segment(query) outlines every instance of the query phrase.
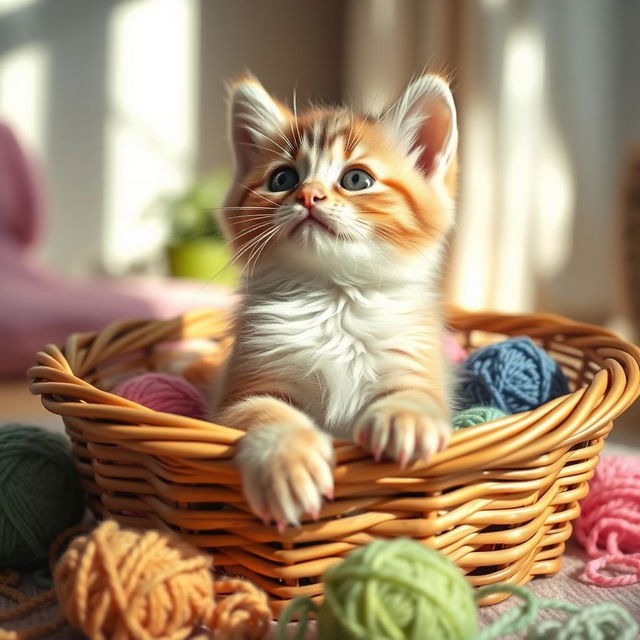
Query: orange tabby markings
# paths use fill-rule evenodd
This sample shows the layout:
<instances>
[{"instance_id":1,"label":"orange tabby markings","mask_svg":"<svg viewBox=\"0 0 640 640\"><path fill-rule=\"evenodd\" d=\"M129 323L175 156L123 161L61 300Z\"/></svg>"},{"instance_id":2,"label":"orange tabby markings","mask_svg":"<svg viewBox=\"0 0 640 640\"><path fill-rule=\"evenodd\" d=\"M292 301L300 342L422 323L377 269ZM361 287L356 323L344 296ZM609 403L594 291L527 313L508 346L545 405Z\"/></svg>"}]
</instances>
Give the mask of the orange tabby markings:
<instances>
[{"instance_id":1,"label":"orange tabby markings","mask_svg":"<svg viewBox=\"0 0 640 640\"><path fill-rule=\"evenodd\" d=\"M442 350L442 323L437 301L437 283L445 242L454 221L457 134L455 109L447 83L433 75L417 79L384 115L358 114L344 108L315 108L299 114L274 100L254 78L241 80L232 88L230 125L236 168L235 182L228 193L221 221L243 272L244 301L238 311L235 344L215 394L213 419L247 430L236 459L250 507L266 521L297 524L305 512L317 518L323 498L333 494L331 435L353 439L379 459L386 457L405 465L416 460L425 461L448 444L451 379Z\"/></svg>"}]
</instances>

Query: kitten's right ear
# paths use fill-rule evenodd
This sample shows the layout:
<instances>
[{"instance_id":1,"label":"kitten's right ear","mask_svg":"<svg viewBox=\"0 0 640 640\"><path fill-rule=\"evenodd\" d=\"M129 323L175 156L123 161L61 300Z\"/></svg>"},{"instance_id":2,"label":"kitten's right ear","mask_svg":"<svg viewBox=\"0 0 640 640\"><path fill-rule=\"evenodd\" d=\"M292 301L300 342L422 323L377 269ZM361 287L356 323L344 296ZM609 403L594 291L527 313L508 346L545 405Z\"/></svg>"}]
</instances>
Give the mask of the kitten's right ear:
<instances>
[{"instance_id":1,"label":"kitten's right ear","mask_svg":"<svg viewBox=\"0 0 640 640\"><path fill-rule=\"evenodd\" d=\"M253 164L260 148L269 145L278 144L278 137L282 136L282 131L287 120L287 109L271 97L258 80L252 77L246 77L232 84L229 90L229 125L232 145L236 166L236 172L240 174L246 173Z\"/></svg>"},{"instance_id":2,"label":"kitten's right ear","mask_svg":"<svg viewBox=\"0 0 640 640\"><path fill-rule=\"evenodd\" d=\"M425 75L412 82L401 96L397 103L390 108L385 117L407 154L413 157L418 167L427 175L443 180L451 166L455 164L455 155L458 137L455 105L448 84L442 77L435 75Z\"/></svg>"}]
</instances>

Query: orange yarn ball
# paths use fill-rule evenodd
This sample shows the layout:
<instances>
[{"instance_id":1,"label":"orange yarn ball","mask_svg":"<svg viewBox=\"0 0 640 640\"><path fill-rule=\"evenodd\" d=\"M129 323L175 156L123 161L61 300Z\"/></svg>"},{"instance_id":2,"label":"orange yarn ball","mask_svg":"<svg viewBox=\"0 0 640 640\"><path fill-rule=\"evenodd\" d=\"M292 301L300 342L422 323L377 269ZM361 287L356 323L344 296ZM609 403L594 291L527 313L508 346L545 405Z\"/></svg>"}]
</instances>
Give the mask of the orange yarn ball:
<instances>
[{"instance_id":1,"label":"orange yarn ball","mask_svg":"<svg viewBox=\"0 0 640 640\"><path fill-rule=\"evenodd\" d=\"M214 583L210 572L211 558L171 534L157 531L139 531L122 529L113 521L106 521L88 535L76 538L61 558L54 571L55 590L62 610L68 621L94 640L174 640L187 637L198 623L209 623L214 611Z\"/></svg>"},{"instance_id":2,"label":"orange yarn ball","mask_svg":"<svg viewBox=\"0 0 640 640\"><path fill-rule=\"evenodd\" d=\"M227 578L214 582L211 570L212 558L169 532L123 529L114 521L105 521L88 535L75 538L54 569L54 587L64 617L93 640L181 640L190 636L197 625L202 624L214 631L216 640L261 640L268 630L271 614L265 593L249 582L241 579ZM228 594L224 600L214 603L215 593Z\"/></svg>"}]
</instances>

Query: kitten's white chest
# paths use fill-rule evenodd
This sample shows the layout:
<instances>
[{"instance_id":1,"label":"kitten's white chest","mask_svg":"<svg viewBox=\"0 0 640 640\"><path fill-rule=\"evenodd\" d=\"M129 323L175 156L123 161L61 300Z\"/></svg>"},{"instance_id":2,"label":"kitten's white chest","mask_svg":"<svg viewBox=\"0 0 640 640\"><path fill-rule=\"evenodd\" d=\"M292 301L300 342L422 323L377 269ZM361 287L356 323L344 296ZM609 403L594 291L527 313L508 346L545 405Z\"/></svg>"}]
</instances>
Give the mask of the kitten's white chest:
<instances>
[{"instance_id":1,"label":"kitten's white chest","mask_svg":"<svg viewBox=\"0 0 640 640\"><path fill-rule=\"evenodd\" d=\"M258 298L245 310L251 329L250 335L246 336L251 352L260 354L260 360L271 375L294 384L305 410L324 428L338 435L347 435L352 421L357 412L372 396L382 372L391 365L390 360L394 358L392 347L404 314L394 314L394 301L389 296L374 290L368 292L353 288L335 287L314 289L309 287Z\"/></svg>"}]
</instances>

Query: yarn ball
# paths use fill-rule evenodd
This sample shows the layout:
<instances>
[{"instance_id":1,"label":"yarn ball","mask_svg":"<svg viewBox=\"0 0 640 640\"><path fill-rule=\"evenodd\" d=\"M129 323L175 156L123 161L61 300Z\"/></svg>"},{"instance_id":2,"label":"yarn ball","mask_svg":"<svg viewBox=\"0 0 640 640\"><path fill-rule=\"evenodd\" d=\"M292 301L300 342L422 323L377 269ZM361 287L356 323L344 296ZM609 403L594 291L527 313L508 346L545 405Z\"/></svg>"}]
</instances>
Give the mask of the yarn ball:
<instances>
[{"instance_id":1,"label":"yarn ball","mask_svg":"<svg viewBox=\"0 0 640 640\"><path fill-rule=\"evenodd\" d=\"M318 614L319 637L325 640L368 640L374 638L395 638L405 640L466 640L474 635L478 627L477 610L472 590L459 569L443 554L411 539L398 538L391 541L378 540L351 552L343 562L327 570L323 576L325 599Z\"/></svg>"},{"instance_id":2,"label":"yarn ball","mask_svg":"<svg viewBox=\"0 0 640 640\"><path fill-rule=\"evenodd\" d=\"M589 494L581 501L581 513L575 522L575 536L593 560L585 566L585 576L592 582L600 586L616 586L633 584L640 581L640 459L629 456L604 456L600 460L589 483ZM628 572L620 573L613 566L625 566Z\"/></svg>"},{"instance_id":3,"label":"yarn ball","mask_svg":"<svg viewBox=\"0 0 640 640\"><path fill-rule=\"evenodd\" d=\"M217 640L261 640L267 633L271 614L265 594L249 582L241 579L228 578L214 582L212 571L212 557L200 551L171 532L153 530L143 531L121 528L114 520L107 520L87 535L76 538L61 557L54 570L54 587L62 612L68 621L93 640L173 640L190 637L209 637L212 630ZM227 598L217 603L213 600L217 592L229 594Z\"/></svg>"},{"instance_id":4,"label":"yarn ball","mask_svg":"<svg viewBox=\"0 0 640 640\"><path fill-rule=\"evenodd\" d=\"M121 529L116 522L107 520L89 534L75 539L57 563L54 572L54 586L61 609L66 619L92 639L146 640L169 638L187 637L198 623L210 620L214 609L214 583L210 572L211 558L168 532Z\"/></svg>"},{"instance_id":5,"label":"yarn ball","mask_svg":"<svg viewBox=\"0 0 640 640\"><path fill-rule=\"evenodd\" d=\"M461 408L465 409L478 405L493 406L509 414L532 410L553 399L569 392L568 382L557 363L540 347L536 345L527 337L516 337L508 340L488 345L477 350L461 365L459 393Z\"/></svg>"},{"instance_id":6,"label":"yarn ball","mask_svg":"<svg viewBox=\"0 0 640 640\"><path fill-rule=\"evenodd\" d=\"M114 389L113 393L127 399L159 412L171 413L183 416L202 419L206 417L207 411L207 405L203 394L194 386L182 378L169 374L152 372L139 375L122 382Z\"/></svg>"},{"instance_id":7,"label":"yarn ball","mask_svg":"<svg viewBox=\"0 0 640 640\"><path fill-rule=\"evenodd\" d=\"M79 477L70 455L68 442L60 435L51 433L37 427L14 424L0 426L0 568L29 569L47 560L50 545L63 530L78 523L84 515L85 501Z\"/></svg>"},{"instance_id":8,"label":"yarn ball","mask_svg":"<svg viewBox=\"0 0 640 640\"><path fill-rule=\"evenodd\" d=\"M496 420L506 416L505 412L495 407L485 406L481 406L472 407L456 414L453 419L452 423L454 430L461 429Z\"/></svg>"},{"instance_id":9,"label":"yarn ball","mask_svg":"<svg viewBox=\"0 0 640 640\"><path fill-rule=\"evenodd\" d=\"M458 364L464 361L468 355L466 351L450 333L445 333L443 339L443 346L445 355L449 361L455 364Z\"/></svg>"}]
</instances>

